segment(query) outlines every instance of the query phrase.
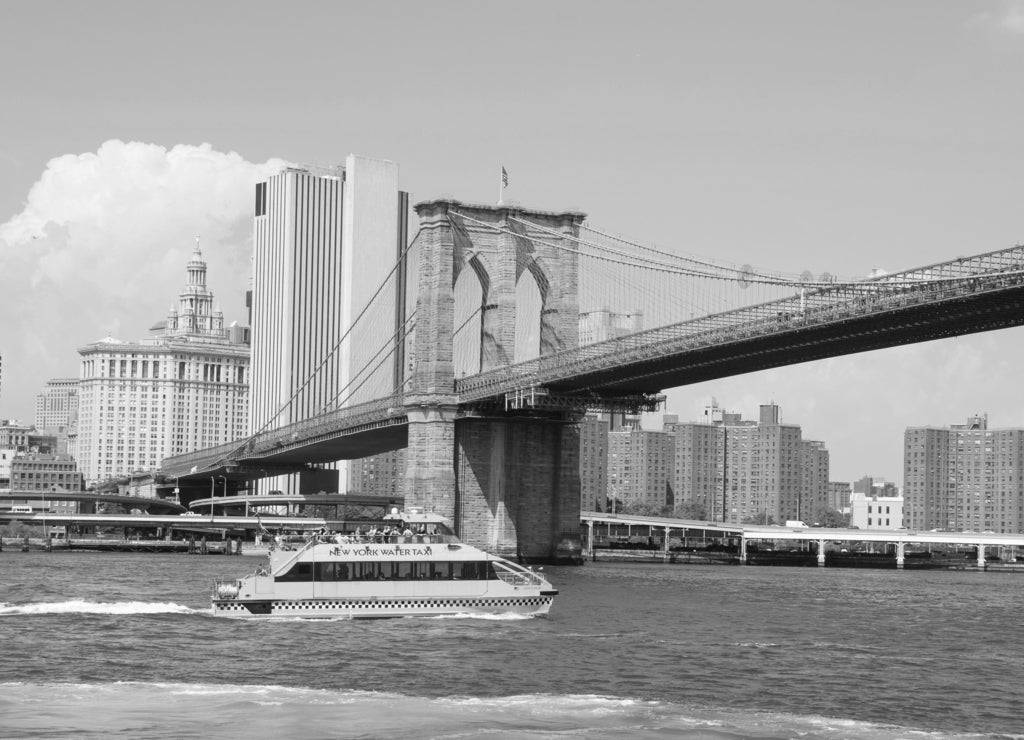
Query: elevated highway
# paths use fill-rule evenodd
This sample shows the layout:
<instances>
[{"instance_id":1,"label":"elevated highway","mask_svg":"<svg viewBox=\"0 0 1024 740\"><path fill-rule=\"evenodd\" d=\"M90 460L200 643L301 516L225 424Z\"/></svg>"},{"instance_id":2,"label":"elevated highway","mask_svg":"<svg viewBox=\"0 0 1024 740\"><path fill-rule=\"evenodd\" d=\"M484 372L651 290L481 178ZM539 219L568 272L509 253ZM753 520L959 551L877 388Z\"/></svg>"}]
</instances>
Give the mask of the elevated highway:
<instances>
[{"instance_id":1,"label":"elevated highway","mask_svg":"<svg viewBox=\"0 0 1024 740\"><path fill-rule=\"evenodd\" d=\"M15 491L0 493L0 514L14 505L14 502L35 501L43 503L49 502L68 501L91 504L94 508L97 505L116 505L148 511L176 514L186 511L186 507L176 501L165 499L82 491L63 491L59 492L43 491Z\"/></svg>"},{"instance_id":2,"label":"elevated highway","mask_svg":"<svg viewBox=\"0 0 1024 740\"><path fill-rule=\"evenodd\" d=\"M660 537L663 552L667 558L671 533L716 533L721 537L739 541L739 563L746 563L749 544L757 542L779 542L812 543L816 544L818 565L824 565L827 546L845 543L875 543L894 546L897 568L904 565L908 547L939 545L967 546L977 549L977 566L985 567L986 551L1001 547L1024 548L1024 534L1011 534L988 532L954 532L898 530L869 530L863 529L743 525L671 518L608 514L599 512L581 512L581 521L587 528L587 554L593 556L593 545L603 523L609 533L612 527L648 527L651 533L657 532Z\"/></svg>"}]
</instances>

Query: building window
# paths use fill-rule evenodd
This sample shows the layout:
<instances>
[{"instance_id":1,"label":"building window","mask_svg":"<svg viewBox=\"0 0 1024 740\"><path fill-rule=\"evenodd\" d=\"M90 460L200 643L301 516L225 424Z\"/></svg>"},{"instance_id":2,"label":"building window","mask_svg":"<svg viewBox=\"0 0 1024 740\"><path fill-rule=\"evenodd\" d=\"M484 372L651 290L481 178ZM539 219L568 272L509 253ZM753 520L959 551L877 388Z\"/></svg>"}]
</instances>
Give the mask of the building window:
<instances>
[{"instance_id":1,"label":"building window","mask_svg":"<svg viewBox=\"0 0 1024 740\"><path fill-rule=\"evenodd\" d=\"M255 194L255 216L262 216L266 214L266 191L267 183L257 183Z\"/></svg>"}]
</instances>

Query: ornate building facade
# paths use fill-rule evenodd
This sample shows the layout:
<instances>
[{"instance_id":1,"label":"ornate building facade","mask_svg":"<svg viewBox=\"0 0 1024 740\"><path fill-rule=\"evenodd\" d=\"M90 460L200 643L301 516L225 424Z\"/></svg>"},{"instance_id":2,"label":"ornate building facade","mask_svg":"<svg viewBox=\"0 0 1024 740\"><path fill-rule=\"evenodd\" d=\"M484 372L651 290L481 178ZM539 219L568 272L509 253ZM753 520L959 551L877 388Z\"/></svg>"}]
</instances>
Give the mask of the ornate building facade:
<instances>
[{"instance_id":1,"label":"ornate building facade","mask_svg":"<svg viewBox=\"0 0 1024 740\"><path fill-rule=\"evenodd\" d=\"M206 267L198 243L186 268L186 283L165 320L152 327L150 336L134 343L108 337L79 349L81 360L77 457L87 485L136 472L158 470L163 458L244 438L249 428L249 357L248 332L242 327L225 327L222 312L214 306L212 293L206 286Z\"/></svg>"}]
</instances>

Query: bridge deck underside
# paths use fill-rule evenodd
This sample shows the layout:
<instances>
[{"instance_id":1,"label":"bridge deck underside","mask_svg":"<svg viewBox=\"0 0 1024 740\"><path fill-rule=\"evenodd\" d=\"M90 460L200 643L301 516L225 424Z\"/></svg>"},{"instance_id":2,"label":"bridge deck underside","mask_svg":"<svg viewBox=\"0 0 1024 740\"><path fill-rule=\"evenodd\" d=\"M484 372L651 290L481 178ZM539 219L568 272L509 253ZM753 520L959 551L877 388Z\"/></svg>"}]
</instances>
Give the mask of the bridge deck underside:
<instances>
[{"instance_id":1,"label":"bridge deck underside","mask_svg":"<svg viewBox=\"0 0 1024 740\"><path fill-rule=\"evenodd\" d=\"M365 429L349 434L343 429L334 434L321 436L315 439L299 439L294 444L282 445L275 450L256 454L241 454L217 461L210 460L199 466L195 473L186 470L176 472L182 481L194 477L198 479L209 479L211 475L224 475L232 480L251 480L303 469L312 464L325 464L341 460L358 459L385 452L405 448L408 443L408 428L406 424L397 424L388 426Z\"/></svg>"},{"instance_id":2,"label":"bridge deck underside","mask_svg":"<svg viewBox=\"0 0 1024 740\"><path fill-rule=\"evenodd\" d=\"M754 338L721 343L710 347L658 354L656 344L649 347L652 358L610 365L594 371L544 384L551 390L568 393L585 391L619 395L644 393L798 363L997 329L1024 325L1024 286L1009 289L967 296L938 303L908 307L810 326L801 326L799 317L792 320L792 329Z\"/></svg>"}]
</instances>

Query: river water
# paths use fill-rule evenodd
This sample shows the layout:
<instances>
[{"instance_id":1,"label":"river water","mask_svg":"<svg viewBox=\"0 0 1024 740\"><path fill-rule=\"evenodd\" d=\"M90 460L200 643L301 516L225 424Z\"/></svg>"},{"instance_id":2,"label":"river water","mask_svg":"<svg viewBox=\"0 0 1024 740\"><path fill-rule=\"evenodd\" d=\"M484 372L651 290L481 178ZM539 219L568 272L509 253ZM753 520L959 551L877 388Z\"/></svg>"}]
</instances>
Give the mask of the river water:
<instances>
[{"instance_id":1,"label":"river water","mask_svg":"<svg viewBox=\"0 0 1024 740\"><path fill-rule=\"evenodd\" d=\"M0 738L626 738L895 738L1024 737L1023 574L998 573L596 563L546 570L560 592L548 618L445 618L354 621L288 620L250 621L215 618L209 614L209 590L213 578L240 575L255 568L258 558L186 555L17 552L0 552Z\"/></svg>"}]
</instances>

